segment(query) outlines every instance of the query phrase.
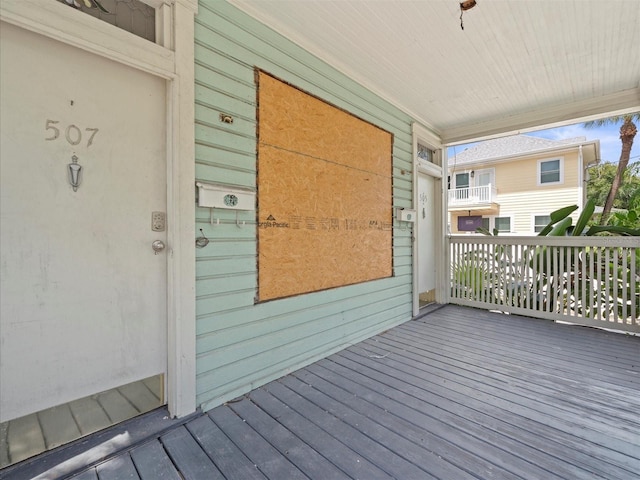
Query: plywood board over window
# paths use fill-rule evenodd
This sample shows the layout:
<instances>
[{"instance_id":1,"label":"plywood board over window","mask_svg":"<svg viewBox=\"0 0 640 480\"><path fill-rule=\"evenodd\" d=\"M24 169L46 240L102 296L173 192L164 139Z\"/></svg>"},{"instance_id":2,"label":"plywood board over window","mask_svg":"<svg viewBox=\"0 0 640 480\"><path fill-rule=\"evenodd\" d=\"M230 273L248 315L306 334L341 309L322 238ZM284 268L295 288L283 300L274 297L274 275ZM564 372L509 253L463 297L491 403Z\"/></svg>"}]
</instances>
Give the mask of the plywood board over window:
<instances>
[{"instance_id":1,"label":"plywood board over window","mask_svg":"<svg viewBox=\"0 0 640 480\"><path fill-rule=\"evenodd\" d=\"M381 129L261 71L257 71L258 95L258 300L265 301L388 277L392 276L392 134Z\"/></svg>"}]
</instances>

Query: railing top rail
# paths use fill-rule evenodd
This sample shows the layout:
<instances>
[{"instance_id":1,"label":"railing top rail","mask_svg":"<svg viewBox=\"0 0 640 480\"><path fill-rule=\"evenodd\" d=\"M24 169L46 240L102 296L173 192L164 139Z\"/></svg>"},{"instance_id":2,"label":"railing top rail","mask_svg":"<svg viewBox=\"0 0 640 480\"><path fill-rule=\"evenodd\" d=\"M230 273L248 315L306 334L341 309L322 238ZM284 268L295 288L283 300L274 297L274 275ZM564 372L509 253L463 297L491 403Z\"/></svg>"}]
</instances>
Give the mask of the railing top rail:
<instances>
[{"instance_id":1,"label":"railing top rail","mask_svg":"<svg viewBox=\"0 0 640 480\"><path fill-rule=\"evenodd\" d=\"M572 236L554 237L522 236L496 236L474 235L450 235L448 240L452 243L463 244L479 244L512 245L549 246L564 246L581 247L585 246L606 247L617 247L640 248L640 237L618 236Z\"/></svg>"}]
</instances>

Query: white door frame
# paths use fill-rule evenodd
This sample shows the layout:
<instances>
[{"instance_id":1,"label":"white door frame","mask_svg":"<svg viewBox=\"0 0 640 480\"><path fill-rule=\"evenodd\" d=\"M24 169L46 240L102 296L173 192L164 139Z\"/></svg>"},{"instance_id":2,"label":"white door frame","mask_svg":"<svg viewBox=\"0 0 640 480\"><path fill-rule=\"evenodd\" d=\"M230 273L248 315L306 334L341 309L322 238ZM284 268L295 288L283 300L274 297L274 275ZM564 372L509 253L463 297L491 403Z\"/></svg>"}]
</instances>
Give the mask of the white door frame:
<instances>
[{"instance_id":1,"label":"white door frame","mask_svg":"<svg viewBox=\"0 0 640 480\"><path fill-rule=\"evenodd\" d=\"M448 255L444 235L446 231L446 190L443 186L443 173L446 169L446 154L439 137L429 130L414 122L412 126L413 160L414 173L413 178L413 204L415 209L419 205L418 178L419 173L423 173L435 178L435 195L436 199L434 215L435 219L434 229L435 247L436 252L443 252L443 255L436 255L436 302L443 303L447 301L445 285L446 281L445 275ZM414 227L413 250L413 292L412 313L415 317L419 312L419 302L418 271L420 263L418 244L419 244L417 223ZM434 163L422 161L417 157L418 142L436 151Z\"/></svg>"},{"instance_id":2,"label":"white door frame","mask_svg":"<svg viewBox=\"0 0 640 480\"><path fill-rule=\"evenodd\" d=\"M167 405L172 416L182 416L195 411L195 226L194 203L195 196L194 79L194 17L197 12L197 0L140 0L156 8L156 36L158 43L154 44L61 3L49 0L1 0L0 5L0 20L85 50L95 54L163 78L167 84L166 112L167 132L166 156L167 176L167 321Z\"/></svg>"}]
</instances>

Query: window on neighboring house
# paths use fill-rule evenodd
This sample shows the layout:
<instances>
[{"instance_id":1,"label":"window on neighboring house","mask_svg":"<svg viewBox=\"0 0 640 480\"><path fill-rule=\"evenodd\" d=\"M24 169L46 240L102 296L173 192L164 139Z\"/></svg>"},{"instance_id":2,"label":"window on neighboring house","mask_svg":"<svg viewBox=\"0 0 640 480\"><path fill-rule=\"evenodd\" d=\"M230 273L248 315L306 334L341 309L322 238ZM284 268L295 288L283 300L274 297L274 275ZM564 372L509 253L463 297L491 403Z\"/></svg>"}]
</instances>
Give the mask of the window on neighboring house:
<instances>
[{"instance_id":1,"label":"window on neighboring house","mask_svg":"<svg viewBox=\"0 0 640 480\"><path fill-rule=\"evenodd\" d=\"M457 173L455 177L455 188L459 189L462 188L468 188L469 186L469 173Z\"/></svg>"},{"instance_id":2,"label":"window on neighboring house","mask_svg":"<svg viewBox=\"0 0 640 480\"><path fill-rule=\"evenodd\" d=\"M535 215L534 218L534 232L537 233L541 232L546 225L551 221L551 219L549 215Z\"/></svg>"},{"instance_id":3,"label":"window on neighboring house","mask_svg":"<svg viewBox=\"0 0 640 480\"><path fill-rule=\"evenodd\" d=\"M469 200L469 189L468 191L469 183L469 173L460 173L455 175L455 187L456 191L455 196L457 200Z\"/></svg>"},{"instance_id":4,"label":"window on neighboring house","mask_svg":"<svg viewBox=\"0 0 640 480\"><path fill-rule=\"evenodd\" d=\"M493 229L497 229L501 233L511 233L511 217L498 217L488 216L486 217L482 217L482 228L483 228L493 233Z\"/></svg>"},{"instance_id":5,"label":"window on neighboring house","mask_svg":"<svg viewBox=\"0 0 640 480\"><path fill-rule=\"evenodd\" d=\"M495 228L500 232L508 233L511 232L511 218L509 217L495 217Z\"/></svg>"},{"instance_id":6,"label":"window on neighboring house","mask_svg":"<svg viewBox=\"0 0 640 480\"><path fill-rule=\"evenodd\" d=\"M475 176L474 181L476 187L492 185L495 185L494 174L494 169L487 169L485 170L479 170L475 172Z\"/></svg>"},{"instance_id":7,"label":"window on neighboring house","mask_svg":"<svg viewBox=\"0 0 640 480\"><path fill-rule=\"evenodd\" d=\"M555 160L540 161L538 164L538 180L540 185L559 183L563 182L562 181L562 164L561 159L553 159Z\"/></svg>"}]
</instances>

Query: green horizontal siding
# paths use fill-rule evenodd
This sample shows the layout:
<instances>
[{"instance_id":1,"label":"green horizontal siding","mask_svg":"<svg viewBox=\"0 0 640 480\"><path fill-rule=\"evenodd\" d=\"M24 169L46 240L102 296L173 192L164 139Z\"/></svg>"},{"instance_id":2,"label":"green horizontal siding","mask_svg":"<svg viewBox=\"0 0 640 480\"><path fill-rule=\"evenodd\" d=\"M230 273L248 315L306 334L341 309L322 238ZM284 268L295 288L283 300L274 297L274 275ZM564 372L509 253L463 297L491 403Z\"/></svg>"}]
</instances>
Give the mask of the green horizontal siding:
<instances>
[{"instance_id":1,"label":"green horizontal siding","mask_svg":"<svg viewBox=\"0 0 640 480\"><path fill-rule=\"evenodd\" d=\"M394 275L388 278L257 304L257 249L255 212L234 212L215 210L212 223L209 209L195 207L196 226L210 239L209 245L197 251L196 265L197 353L197 402L206 409L410 318L412 302L412 231L395 221L393 247ZM256 185L256 94L253 68L258 67L393 134L393 208L412 206L412 156L411 118L371 92L278 34L225 2L202 2L196 21L195 57L196 89L195 123L197 180L253 189ZM233 116L233 124L220 122L220 113Z\"/></svg>"}]
</instances>

